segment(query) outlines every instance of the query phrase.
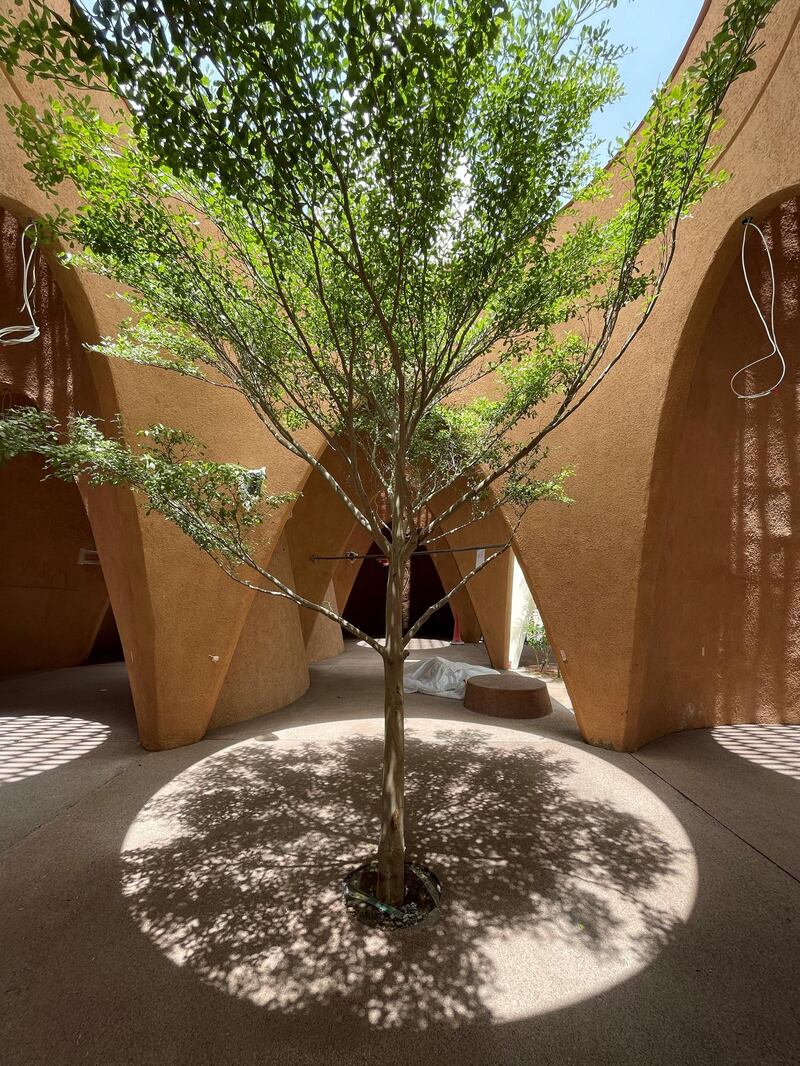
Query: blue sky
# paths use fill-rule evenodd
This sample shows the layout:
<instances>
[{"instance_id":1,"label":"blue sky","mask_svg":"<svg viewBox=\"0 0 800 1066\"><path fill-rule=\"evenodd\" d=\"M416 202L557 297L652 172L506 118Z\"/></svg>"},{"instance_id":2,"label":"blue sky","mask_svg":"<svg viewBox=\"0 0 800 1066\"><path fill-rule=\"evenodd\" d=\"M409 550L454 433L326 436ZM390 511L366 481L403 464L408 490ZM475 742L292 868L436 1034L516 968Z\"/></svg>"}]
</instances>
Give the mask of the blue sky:
<instances>
[{"instance_id":1,"label":"blue sky","mask_svg":"<svg viewBox=\"0 0 800 1066\"><path fill-rule=\"evenodd\" d=\"M635 50L620 62L620 74L627 90L626 96L597 117L594 125L597 136L605 140L625 135L627 127L637 125L647 109L652 91L668 76L682 51L702 6L702 0L619 0L618 7L604 16L611 24L611 37L615 42L629 45Z\"/></svg>"}]
</instances>

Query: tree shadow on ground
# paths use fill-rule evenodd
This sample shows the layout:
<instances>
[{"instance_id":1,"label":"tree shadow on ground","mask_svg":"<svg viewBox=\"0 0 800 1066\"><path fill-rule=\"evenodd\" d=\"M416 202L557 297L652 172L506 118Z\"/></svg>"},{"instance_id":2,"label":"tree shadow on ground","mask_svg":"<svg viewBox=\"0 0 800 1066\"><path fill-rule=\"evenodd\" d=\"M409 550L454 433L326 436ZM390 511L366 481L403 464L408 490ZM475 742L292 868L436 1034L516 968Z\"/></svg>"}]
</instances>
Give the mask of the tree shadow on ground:
<instances>
[{"instance_id":1,"label":"tree shadow on ground","mask_svg":"<svg viewBox=\"0 0 800 1066\"><path fill-rule=\"evenodd\" d=\"M327 743L253 740L212 756L178 777L147 804L128 835L122 857L124 893L141 928L175 963L188 967L214 987L285 1015L322 1007L381 1028L443 1026L493 1020L505 958L524 946L516 965L517 996L534 1003L536 983L548 978L525 967L565 954L565 974L624 964L639 969L668 943L684 917L658 903L684 865L681 850L663 839L652 824L606 802L585 798L572 785L576 763L535 745L493 746L480 730L445 729L408 740L409 858L427 862L443 880L443 907L436 917L410 931L377 932L358 923L346 911L340 897L342 875L367 856L378 831L381 739L360 735Z\"/></svg>"}]
</instances>

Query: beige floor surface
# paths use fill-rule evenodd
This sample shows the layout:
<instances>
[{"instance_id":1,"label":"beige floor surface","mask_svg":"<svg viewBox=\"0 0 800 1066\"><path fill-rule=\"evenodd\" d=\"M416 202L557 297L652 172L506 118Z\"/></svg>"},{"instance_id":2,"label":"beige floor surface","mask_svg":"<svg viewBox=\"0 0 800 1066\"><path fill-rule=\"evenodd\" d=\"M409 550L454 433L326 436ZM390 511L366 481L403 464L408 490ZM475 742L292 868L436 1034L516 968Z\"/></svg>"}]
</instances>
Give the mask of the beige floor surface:
<instances>
[{"instance_id":1,"label":"beige floor surface","mask_svg":"<svg viewBox=\"0 0 800 1066\"><path fill-rule=\"evenodd\" d=\"M148 755L137 746L124 668L112 664L0 681L0 997L0 1060L4 1065L329 1063L500 1064L796 1063L798 1057L800 729L706 730L667 738L630 757L584 746L567 707L536 723L508 722L474 716L454 701L418 696L408 698L408 831L410 856L427 861L443 879L443 907L436 919L409 933L383 934L353 923L339 901L341 875L368 855L374 841L380 770L380 670L373 653L350 644L345 655L314 667L312 688L299 702L272 715L217 732L193 747ZM484 662L482 646L422 647L411 656L437 655Z\"/></svg>"}]
</instances>

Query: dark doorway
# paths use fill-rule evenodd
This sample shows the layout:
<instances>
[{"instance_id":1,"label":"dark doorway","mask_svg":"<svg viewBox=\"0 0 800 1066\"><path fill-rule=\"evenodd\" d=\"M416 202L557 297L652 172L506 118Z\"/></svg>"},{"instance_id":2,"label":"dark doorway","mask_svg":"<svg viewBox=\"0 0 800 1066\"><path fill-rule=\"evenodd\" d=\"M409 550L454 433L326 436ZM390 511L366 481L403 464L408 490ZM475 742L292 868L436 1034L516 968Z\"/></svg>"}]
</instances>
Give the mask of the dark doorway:
<instances>
[{"instance_id":1,"label":"dark doorway","mask_svg":"<svg viewBox=\"0 0 800 1066\"><path fill-rule=\"evenodd\" d=\"M385 636L385 610L387 579L387 570L378 546L373 541L360 568L345 606L344 618L372 637L381 638ZM432 558L424 549L411 559L409 602L409 625L413 624L429 607L443 597L445 592ZM445 605L433 614L422 627L417 636L430 639L450 640L453 634L454 618L449 605ZM344 630L345 638L350 635Z\"/></svg>"},{"instance_id":2,"label":"dark doorway","mask_svg":"<svg viewBox=\"0 0 800 1066\"><path fill-rule=\"evenodd\" d=\"M99 628L91 651L86 662L92 664L119 662L124 661L124 654L121 639L110 601Z\"/></svg>"},{"instance_id":3,"label":"dark doorway","mask_svg":"<svg viewBox=\"0 0 800 1066\"><path fill-rule=\"evenodd\" d=\"M443 597L445 592L433 559L423 547L422 554L413 556L411 562L410 599L410 625L418 618L433 604ZM421 627L418 636L422 638L449 640L453 638L454 618L450 606L447 604L441 608Z\"/></svg>"}]
</instances>

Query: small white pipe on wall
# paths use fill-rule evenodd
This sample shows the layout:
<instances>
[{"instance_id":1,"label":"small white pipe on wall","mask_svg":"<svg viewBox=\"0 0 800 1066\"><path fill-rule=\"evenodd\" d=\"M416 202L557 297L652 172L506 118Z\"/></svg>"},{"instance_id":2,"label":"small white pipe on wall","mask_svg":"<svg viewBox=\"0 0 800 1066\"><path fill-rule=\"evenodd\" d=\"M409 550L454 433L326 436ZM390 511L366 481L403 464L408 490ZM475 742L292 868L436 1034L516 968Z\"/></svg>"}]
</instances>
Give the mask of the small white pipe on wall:
<instances>
[{"instance_id":1,"label":"small white pipe on wall","mask_svg":"<svg viewBox=\"0 0 800 1066\"><path fill-rule=\"evenodd\" d=\"M27 315L28 324L12 325L0 328L0 345L8 346L32 342L40 336L40 331L35 319L34 306L34 299L37 280L37 274L35 261L36 243L35 226L31 222L23 231L20 238L23 269L22 304L20 311ZM26 245L26 235L33 230L33 236Z\"/></svg>"}]
</instances>

